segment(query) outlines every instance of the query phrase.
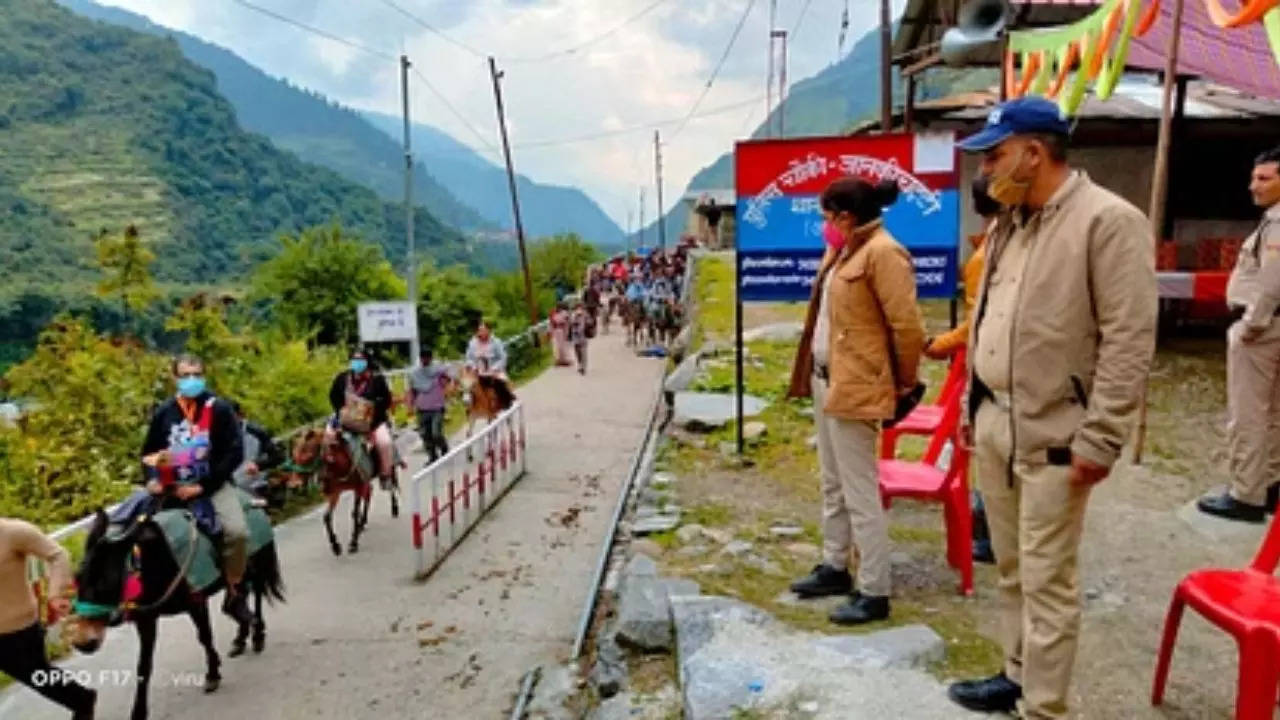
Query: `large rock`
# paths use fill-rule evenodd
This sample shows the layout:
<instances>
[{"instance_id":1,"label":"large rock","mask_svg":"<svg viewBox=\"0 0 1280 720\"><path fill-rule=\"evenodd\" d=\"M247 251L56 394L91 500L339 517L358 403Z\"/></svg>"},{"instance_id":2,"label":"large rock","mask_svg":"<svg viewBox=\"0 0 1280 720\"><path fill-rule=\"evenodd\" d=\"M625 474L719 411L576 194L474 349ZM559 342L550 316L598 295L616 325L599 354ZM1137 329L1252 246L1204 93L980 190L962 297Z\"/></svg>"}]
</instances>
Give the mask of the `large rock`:
<instances>
[{"instance_id":1,"label":"large rock","mask_svg":"<svg viewBox=\"0 0 1280 720\"><path fill-rule=\"evenodd\" d=\"M767 427L766 423L758 421L752 421L743 424L743 433L744 441L750 442L759 440L767 434Z\"/></svg>"},{"instance_id":2,"label":"large rock","mask_svg":"<svg viewBox=\"0 0 1280 720\"><path fill-rule=\"evenodd\" d=\"M663 387L666 392L678 393L687 389L697 375L700 357L699 353L693 353L684 359L665 379Z\"/></svg>"},{"instance_id":3,"label":"large rock","mask_svg":"<svg viewBox=\"0 0 1280 720\"><path fill-rule=\"evenodd\" d=\"M798 342L803 332L803 322L780 322L757 327L746 330L743 334L743 343L760 341L780 343L791 343Z\"/></svg>"},{"instance_id":4,"label":"large rock","mask_svg":"<svg viewBox=\"0 0 1280 720\"><path fill-rule=\"evenodd\" d=\"M680 516L678 512L666 512L638 518L632 528L632 534L639 537L666 532L674 529L680 524Z\"/></svg>"},{"instance_id":5,"label":"large rock","mask_svg":"<svg viewBox=\"0 0 1280 720\"><path fill-rule=\"evenodd\" d=\"M622 645L641 651L669 651L673 646L673 634L671 616L671 598L698 595L699 585L693 581L629 576L621 585L615 639Z\"/></svg>"},{"instance_id":6,"label":"large rock","mask_svg":"<svg viewBox=\"0 0 1280 720\"><path fill-rule=\"evenodd\" d=\"M533 720L570 720L574 715L565 707L568 700L577 690L577 680L573 671L566 666L556 666L549 668L544 668L538 681L534 688L533 694L527 707L527 717Z\"/></svg>"},{"instance_id":7,"label":"large rock","mask_svg":"<svg viewBox=\"0 0 1280 720\"><path fill-rule=\"evenodd\" d=\"M610 698L618 694L627 681L628 669L623 652L612 636L607 633L598 641L596 648L596 659L590 675L590 681L602 698Z\"/></svg>"},{"instance_id":8,"label":"large rock","mask_svg":"<svg viewBox=\"0 0 1280 720\"><path fill-rule=\"evenodd\" d=\"M733 717L737 709L753 708L767 717L789 705L803 703L807 717L816 720L848 720L890 718L913 720L948 720L980 716L965 713L947 699L944 686L920 668L942 656L943 640L925 626L914 625L859 636L825 636L793 630L759 609L729 598L688 597L672 599L685 718L692 720Z\"/></svg>"},{"instance_id":9,"label":"large rock","mask_svg":"<svg viewBox=\"0 0 1280 720\"><path fill-rule=\"evenodd\" d=\"M679 392L675 396L674 421L677 426L690 430L710 430L723 427L736 417L736 400L734 394L724 393ZM755 417L769 405L765 400L751 395L743 395L743 417Z\"/></svg>"}]
</instances>

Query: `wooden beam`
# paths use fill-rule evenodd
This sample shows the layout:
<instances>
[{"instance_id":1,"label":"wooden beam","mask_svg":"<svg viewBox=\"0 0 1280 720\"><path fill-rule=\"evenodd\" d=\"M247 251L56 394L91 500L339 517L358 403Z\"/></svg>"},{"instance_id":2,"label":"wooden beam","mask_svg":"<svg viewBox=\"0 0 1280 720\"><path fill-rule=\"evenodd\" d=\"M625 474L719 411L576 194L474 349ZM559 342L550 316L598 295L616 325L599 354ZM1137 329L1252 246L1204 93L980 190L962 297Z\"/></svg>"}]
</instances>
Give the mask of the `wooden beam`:
<instances>
[{"instance_id":1,"label":"wooden beam","mask_svg":"<svg viewBox=\"0 0 1280 720\"><path fill-rule=\"evenodd\" d=\"M917 84L917 78L915 74L906 76L906 94L903 118L904 131L909 133L914 131L914 122L915 100Z\"/></svg>"},{"instance_id":2,"label":"wooden beam","mask_svg":"<svg viewBox=\"0 0 1280 720\"><path fill-rule=\"evenodd\" d=\"M910 78L928 69L942 64L942 59L940 55L936 53L902 69L902 76Z\"/></svg>"},{"instance_id":3,"label":"wooden beam","mask_svg":"<svg viewBox=\"0 0 1280 720\"><path fill-rule=\"evenodd\" d=\"M1165 224L1169 159L1175 110L1174 93L1177 82L1177 68L1184 0L1175 0L1173 12L1172 26L1167 45L1163 87L1162 110L1158 136L1149 213L1153 238L1153 256L1158 247ZM1134 447L1134 463L1141 464L1147 428L1147 390L1148 378L1143 387L1139 419Z\"/></svg>"}]
</instances>

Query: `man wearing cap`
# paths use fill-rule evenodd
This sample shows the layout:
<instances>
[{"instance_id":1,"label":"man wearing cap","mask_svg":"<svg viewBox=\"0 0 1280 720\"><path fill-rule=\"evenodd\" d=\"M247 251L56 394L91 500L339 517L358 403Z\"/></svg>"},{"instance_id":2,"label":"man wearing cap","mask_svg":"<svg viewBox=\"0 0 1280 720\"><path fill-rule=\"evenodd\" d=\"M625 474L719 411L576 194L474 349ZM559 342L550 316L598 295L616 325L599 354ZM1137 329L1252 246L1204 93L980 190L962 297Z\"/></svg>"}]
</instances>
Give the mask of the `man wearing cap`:
<instances>
[{"instance_id":1,"label":"man wearing cap","mask_svg":"<svg viewBox=\"0 0 1280 720\"><path fill-rule=\"evenodd\" d=\"M984 129L961 143L963 150L984 153L979 171L988 180L988 193L1004 207L987 241L987 261L969 344L971 351L965 436L974 443L978 486L985 502L998 573L1004 669L992 678L955 683L948 692L954 701L974 711L1018 711L1029 720L1066 717L1081 614L1077 559L1087 501L1092 486L1107 477L1131 431L1154 350L1157 298L1150 225L1140 211L1066 163L1069 126L1055 104L1038 97L1006 102L992 112Z\"/></svg>"},{"instance_id":2,"label":"man wearing cap","mask_svg":"<svg viewBox=\"0 0 1280 720\"><path fill-rule=\"evenodd\" d=\"M1231 487L1224 493L1199 499L1198 506L1202 512L1232 520L1262 524L1266 511L1275 512L1280 469L1280 375L1280 299L1280 147L1261 154L1254 162L1249 189L1256 206L1266 209L1260 227L1243 243L1227 287L1227 301L1236 318L1228 333L1227 372Z\"/></svg>"}]
</instances>

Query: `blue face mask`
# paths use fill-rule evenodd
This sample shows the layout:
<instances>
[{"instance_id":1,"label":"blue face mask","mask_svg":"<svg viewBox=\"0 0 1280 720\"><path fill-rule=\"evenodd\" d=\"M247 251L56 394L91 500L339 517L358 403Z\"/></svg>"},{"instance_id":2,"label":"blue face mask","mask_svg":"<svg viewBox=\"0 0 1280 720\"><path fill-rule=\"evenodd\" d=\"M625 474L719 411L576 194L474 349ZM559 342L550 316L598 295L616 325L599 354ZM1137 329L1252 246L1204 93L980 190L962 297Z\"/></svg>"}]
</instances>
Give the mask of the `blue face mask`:
<instances>
[{"instance_id":1,"label":"blue face mask","mask_svg":"<svg viewBox=\"0 0 1280 720\"><path fill-rule=\"evenodd\" d=\"M353 373L360 374L366 371L368 366L367 360L363 359L352 359L350 362L350 368Z\"/></svg>"},{"instance_id":2,"label":"blue face mask","mask_svg":"<svg viewBox=\"0 0 1280 720\"><path fill-rule=\"evenodd\" d=\"M206 387L205 379L200 376L188 376L177 379L177 390L180 395L187 398L194 398L203 393Z\"/></svg>"}]
</instances>

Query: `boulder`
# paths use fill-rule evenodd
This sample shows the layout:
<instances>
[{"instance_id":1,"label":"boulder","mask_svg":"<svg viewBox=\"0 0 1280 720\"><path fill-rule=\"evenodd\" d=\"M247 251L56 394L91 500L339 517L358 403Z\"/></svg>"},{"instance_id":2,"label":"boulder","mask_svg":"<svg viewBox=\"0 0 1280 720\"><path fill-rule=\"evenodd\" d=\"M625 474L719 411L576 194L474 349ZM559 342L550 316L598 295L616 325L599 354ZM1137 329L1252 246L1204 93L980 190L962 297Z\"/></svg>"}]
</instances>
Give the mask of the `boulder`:
<instances>
[{"instance_id":1,"label":"boulder","mask_svg":"<svg viewBox=\"0 0 1280 720\"><path fill-rule=\"evenodd\" d=\"M543 669L527 707L527 718L539 720L570 720L573 716L566 707L566 702L577 690L577 679L573 670L562 665Z\"/></svg>"},{"instance_id":2,"label":"boulder","mask_svg":"<svg viewBox=\"0 0 1280 720\"><path fill-rule=\"evenodd\" d=\"M671 598L698 595L699 585L693 581L646 577L632 578L628 577L621 587L615 637L619 644L641 651L669 651L673 646L673 634L671 620Z\"/></svg>"},{"instance_id":3,"label":"boulder","mask_svg":"<svg viewBox=\"0 0 1280 720\"><path fill-rule=\"evenodd\" d=\"M679 392L675 396L674 423L678 426L690 430L706 431L724 427L736 417L736 397L730 393ZM769 405L765 400L751 395L743 395L743 413L746 418L756 416Z\"/></svg>"},{"instance_id":4,"label":"boulder","mask_svg":"<svg viewBox=\"0 0 1280 720\"><path fill-rule=\"evenodd\" d=\"M726 555L734 557L741 557L751 552L754 546L751 542L740 540L734 540L725 545L721 552Z\"/></svg>"},{"instance_id":5,"label":"boulder","mask_svg":"<svg viewBox=\"0 0 1280 720\"><path fill-rule=\"evenodd\" d=\"M653 514L643 517L637 517L636 521L632 527L632 535L640 537L665 532L675 529L680 524L680 515L678 511Z\"/></svg>"},{"instance_id":6,"label":"boulder","mask_svg":"<svg viewBox=\"0 0 1280 720\"><path fill-rule=\"evenodd\" d=\"M598 642L596 648L596 660L590 675L590 681L602 698L610 698L618 694L627 681L628 669L623 651L611 635L607 632Z\"/></svg>"},{"instance_id":7,"label":"boulder","mask_svg":"<svg viewBox=\"0 0 1280 720\"><path fill-rule=\"evenodd\" d=\"M779 322L745 330L743 334L743 342L747 343L760 341L776 343L794 343L799 341L803 333L803 322Z\"/></svg>"},{"instance_id":8,"label":"boulder","mask_svg":"<svg viewBox=\"0 0 1280 720\"><path fill-rule=\"evenodd\" d=\"M960 710L947 699L945 687L921 668L942 655L943 640L925 626L913 625L862 635L827 636L793 630L758 608L727 598L699 596L671 600L684 704L684 717L693 720L732 717L742 709L751 708L762 717L772 717L788 705L803 704L807 717L816 720L842 720L850 718L897 718L925 720L979 717Z\"/></svg>"},{"instance_id":9,"label":"boulder","mask_svg":"<svg viewBox=\"0 0 1280 720\"><path fill-rule=\"evenodd\" d=\"M752 421L743 424L743 436L745 441L750 442L756 441L767 435L767 426L764 422L756 421Z\"/></svg>"},{"instance_id":10,"label":"boulder","mask_svg":"<svg viewBox=\"0 0 1280 720\"><path fill-rule=\"evenodd\" d=\"M686 390L692 383L697 375L700 357L699 353L693 353L684 359L664 380L663 389L667 392L677 393Z\"/></svg>"},{"instance_id":11,"label":"boulder","mask_svg":"<svg viewBox=\"0 0 1280 720\"><path fill-rule=\"evenodd\" d=\"M683 544L688 544L693 543L704 537L704 532L705 528L699 524L694 523L682 526L675 533L678 541Z\"/></svg>"}]
</instances>

